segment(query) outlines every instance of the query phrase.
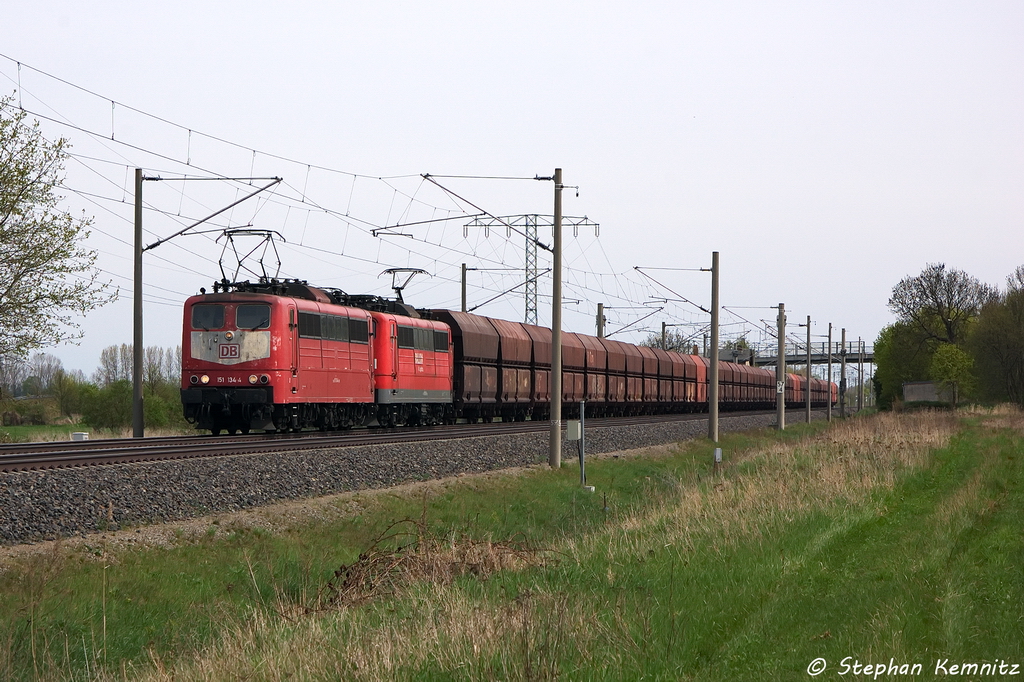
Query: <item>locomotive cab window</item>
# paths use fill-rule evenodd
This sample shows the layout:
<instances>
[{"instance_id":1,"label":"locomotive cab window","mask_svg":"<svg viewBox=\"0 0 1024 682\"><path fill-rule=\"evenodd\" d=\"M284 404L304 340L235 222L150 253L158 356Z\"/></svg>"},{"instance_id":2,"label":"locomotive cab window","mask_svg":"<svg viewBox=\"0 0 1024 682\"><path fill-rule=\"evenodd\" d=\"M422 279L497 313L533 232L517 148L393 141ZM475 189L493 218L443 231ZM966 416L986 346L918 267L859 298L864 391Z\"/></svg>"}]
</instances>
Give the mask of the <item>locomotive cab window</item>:
<instances>
[{"instance_id":1,"label":"locomotive cab window","mask_svg":"<svg viewBox=\"0 0 1024 682\"><path fill-rule=\"evenodd\" d=\"M254 331L258 329L268 329L270 326L270 306L265 304L255 305L239 305L236 312L236 327L241 330L247 330Z\"/></svg>"},{"instance_id":2,"label":"locomotive cab window","mask_svg":"<svg viewBox=\"0 0 1024 682\"><path fill-rule=\"evenodd\" d=\"M201 329L207 331L223 328L225 316L224 306L219 304L197 304L192 307L192 328L197 330Z\"/></svg>"}]
</instances>

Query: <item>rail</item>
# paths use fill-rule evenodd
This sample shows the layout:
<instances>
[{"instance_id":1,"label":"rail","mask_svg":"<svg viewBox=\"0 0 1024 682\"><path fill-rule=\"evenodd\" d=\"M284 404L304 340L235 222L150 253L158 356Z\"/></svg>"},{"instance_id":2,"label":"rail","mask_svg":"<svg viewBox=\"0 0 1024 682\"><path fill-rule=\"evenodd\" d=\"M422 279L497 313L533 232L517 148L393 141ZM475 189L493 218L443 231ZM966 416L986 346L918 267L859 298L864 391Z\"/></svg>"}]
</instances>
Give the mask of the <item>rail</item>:
<instances>
[{"instance_id":1,"label":"rail","mask_svg":"<svg viewBox=\"0 0 1024 682\"><path fill-rule=\"evenodd\" d=\"M551 426L549 421L528 421L417 427L394 429L360 429L346 432L222 437L193 437L96 440L92 441L10 444L0 447L0 472L11 472L206 457L261 454L275 452L389 444L422 441L472 438L485 436L548 432ZM587 419L588 429L708 418L705 412L676 414ZM756 411L735 414L761 414Z\"/></svg>"}]
</instances>

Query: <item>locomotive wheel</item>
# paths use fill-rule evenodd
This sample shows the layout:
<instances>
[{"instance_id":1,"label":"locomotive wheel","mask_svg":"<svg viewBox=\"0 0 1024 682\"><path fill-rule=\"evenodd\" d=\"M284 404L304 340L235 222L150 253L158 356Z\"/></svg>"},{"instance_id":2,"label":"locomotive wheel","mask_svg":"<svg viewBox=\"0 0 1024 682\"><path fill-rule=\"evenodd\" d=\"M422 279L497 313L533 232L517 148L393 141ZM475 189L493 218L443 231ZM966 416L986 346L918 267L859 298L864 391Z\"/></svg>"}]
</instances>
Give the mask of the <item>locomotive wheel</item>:
<instances>
[{"instance_id":1,"label":"locomotive wheel","mask_svg":"<svg viewBox=\"0 0 1024 682\"><path fill-rule=\"evenodd\" d=\"M421 413L419 406L415 405L410 405L405 420L405 424L411 426L418 426L422 424Z\"/></svg>"}]
</instances>

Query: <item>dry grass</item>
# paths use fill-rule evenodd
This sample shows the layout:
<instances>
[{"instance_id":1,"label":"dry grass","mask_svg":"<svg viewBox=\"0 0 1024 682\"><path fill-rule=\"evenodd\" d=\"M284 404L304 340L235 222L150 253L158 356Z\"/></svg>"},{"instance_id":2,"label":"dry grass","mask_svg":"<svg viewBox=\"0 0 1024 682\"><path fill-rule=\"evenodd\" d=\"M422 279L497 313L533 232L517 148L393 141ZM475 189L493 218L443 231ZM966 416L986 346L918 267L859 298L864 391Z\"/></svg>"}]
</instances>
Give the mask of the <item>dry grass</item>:
<instances>
[{"instance_id":1,"label":"dry grass","mask_svg":"<svg viewBox=\"0 0 1024 682\"><path fill-rule=\"evenodd\" d=\"M476 540L453 531L441 538L429 531L424 520L407 519L392 525L376 538L372 545L351 564L341 566L318 599L315 610L353 606L401 593L403 589L418 582L447 586L465 574L485 579L497 572L550 565L551 552L530 546L520 539L502 542L487 540Z\"/></svg>"},{"instance_id":2,"label":"dry grass","mask_svg":"<svg viewBox=\"0 0 1024 682\"><path fill-rule=\"evenodd\" d=\"M990 406L970 405L960 408L959 413L968 415L987 416L1012 415L1019 415L1023 413L1019 406L1009 403L1004 403L994 406Z\"/></svg>"},{"instance_id":3,"label":"dry grass","mask_svg":"<svg viewBox=\"0 0 1024 682\"><path fill-rule=\"evenodd\" d=\"M42 426L36 427L17 438L21 442L37 443L42 442L62 442L70 439L70 432L62 428ZM75 427L89 434L90 440L107 439L133 439L133 432L131 427L116 429L96 429L83 425ZM155 428L151 427L146 429L146 437L186 436L199 434L193 429L175 428ZM16 442L8 432L0 428L0 442Z\"/></svg>"},{"instance_id":4,"label":"dry grass","mask_svg":"<svg viewBox=\"0 0 1024 682\"><path fill-rule=\"evenodd\" d=\"M1013 404L1004 404L991 408L973 408L965 413L975 416L984 418L987 425L992 428L1005 428L1024 433L1024 410Z\"/></svg>"},{"instance_id":5,"label":"dry grass","mask_svg":"<svg viewBox=\"0 0 1024 682\"><path fill-rule=\"evenodd\" d=\"M729 465L733 471L705 484L680 486L676 496L653 510L646 508L620 522L616 542L625 545L624 551L644 550L646 530L659 527L658 540L689 547L697 538L702 545L720 549L748 539L812 509L860 501L876 490L890 490L901 472L924 464L932 450L946 445L959 426L956 417L946 412L925 412L911 415L890 413L840 423L820 434L797 443L776 442L768 447L750 451Z\"/></svg>"},{"instance_id":6,"label":"dry grass","mask_svg":"<svg viewBox=\"0 0 1024 682\"><path fill-rule=\"evenodd\" d=\"M411 599L409 614L401 616L379 610L344 610L289 622L257 611L249 621L232 629L216 647L172 668L156 660L154 668L138 678L146 681L259 679L273 681L339 679L364 680L392 680L427 666L443 678L519 680L542 680L558 678L557 662L568 653L581 656L607 628L593 611L572 604L565 594L524 593L504 604L483 604L450 587L428 585Z\"/></svg>"},{"instance_id":7,"label":"dry grass","mask_svg":"<svg viewBox=\"0 0 1024 682\"><path fill-rule=\"evenodd\" d=\"M452 584L465 575L484 581L501 572L549 566L558 561L553 553L516 539L502 542L473 539L459 532L438 536L428 529L425 520L406 519L390 526L351 564L343 565L310 604L297 603L278 593L270 608L253 610L249 619L230 628L217 646L171 668L151 654L152 668L141 675L141 680L220 679L300 680L339 679L381 680L394 678L401 670L428 664L473 678L512 679L554 679L557 663L569 641L559 635L576 630L593 630L597 623L592 614L570 609L567 597L525 592L509 602L486 607ZM392 596L405 600L408 613L398 617L385 600ZM485 670L467 670L467 661L489 660Z\"/></svg>"}]
</instances>

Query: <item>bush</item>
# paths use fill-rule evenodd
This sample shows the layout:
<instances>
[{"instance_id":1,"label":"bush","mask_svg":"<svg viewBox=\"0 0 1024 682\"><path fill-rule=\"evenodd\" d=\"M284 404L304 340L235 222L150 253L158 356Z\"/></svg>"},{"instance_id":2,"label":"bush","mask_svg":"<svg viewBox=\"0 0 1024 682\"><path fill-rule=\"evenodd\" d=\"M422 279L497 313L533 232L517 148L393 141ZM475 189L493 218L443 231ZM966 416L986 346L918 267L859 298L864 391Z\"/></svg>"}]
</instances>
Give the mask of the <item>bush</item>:
<instances>
[{"instance_id":1,"label":"bush","mask_svg":"<svg viewBox=\"0 0 1024 682\"><path fill-rule=\"evenodd\" d=\"M177 393L177 388L173 386L175 395L172 397L166 395L166 391L147 392L144 399L145 423L147 427L168 428L179 428L186 429L191 428L184 418L180 397Z\"/></svg>"},{"instance_id":2,"label":"bush","mask_svg":"<svg viewBox=\"0 0 1024 682\"><path fill-rule=\"evenodd\" d=\"M118 429L131 425L132 421L132 384L127 381L115 381L102 388L89 387L93 390L83 391L82 402L82 411L83 421L94 428Z\"/></svg>"},{"instance_id":3,"label":"bush","mask_svg":"<svg viewBox=\"0 0 1024 682\"><path fill-rule=\"evenodd\" d=\"M122 380L113 382L103 388L87 387L83 390L82 401L83 421L95 428L119 429L132 426L132 406L133 392L131 382ZM177 385L161 383L152 389L146 388L144 393L145 427L164 428L187 428L188 424L184 420Z\"/></svg>"},{"instance_id":4,"label":"bush","mask_svg":"<svg viewBox=\"0 0 1024 682\"><path fill-rule=\"evenodd\" d=\"M56 407L51 400L45 399L27 399L14 401L14 410L21 418L22 425L42 425L53 423L57 416L57 411Z\"/></svg>"}]
</instances>

